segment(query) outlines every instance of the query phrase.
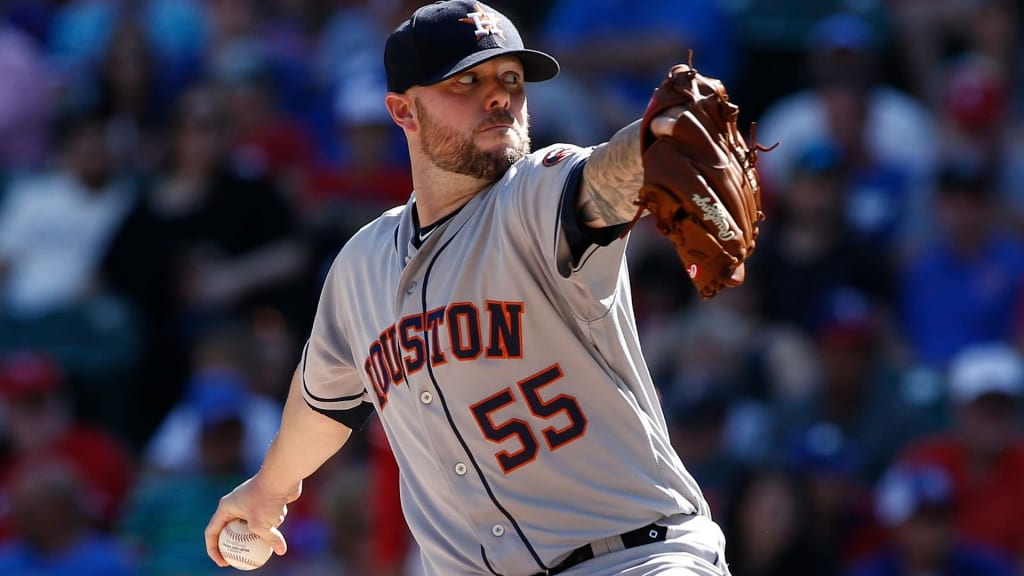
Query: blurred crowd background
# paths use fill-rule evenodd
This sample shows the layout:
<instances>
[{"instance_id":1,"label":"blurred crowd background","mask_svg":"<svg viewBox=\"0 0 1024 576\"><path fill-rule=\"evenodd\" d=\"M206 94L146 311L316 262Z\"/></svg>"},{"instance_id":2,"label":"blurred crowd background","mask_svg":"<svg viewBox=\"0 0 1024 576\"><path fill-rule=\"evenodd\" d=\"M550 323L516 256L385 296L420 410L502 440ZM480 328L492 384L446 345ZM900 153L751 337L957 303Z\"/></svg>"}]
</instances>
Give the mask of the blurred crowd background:
<instances>
[{"instance_id":1,"label":"blurred crowd background","mask_svg":"<svg viewBox=\"0 0 1024 576\"><path fill-rule=\"evenodd\" d=\"M755 120L757 141L781 146L760 156L767 217L743 287L700 301L667 242L645 221L634 231L629 254L639 329L680 456L702 485L727 536L733 572L739 576L1024 576L1024 364L1024 67L1021 2L1012 0L492 0L519 25L528 45L547 50L563 64L558 79L528 87L534 149L559 141L594 146L642 113L653 86L693 48L696 68L724 80L747 131ZM0 0L0 576L200 576L217 571L206 557L201 533L220 496L253 472L276 429L286 388L307 336L326 268L351 233L386 208L404 202L411 188L404 140L384 109L383 46L386 35L420 3L399 0ZM276 575L413 575L417 562L397 502L397 471L376 420L311 479L284 526L291 552L257 572Z\"/></svg>"}]
</instances>

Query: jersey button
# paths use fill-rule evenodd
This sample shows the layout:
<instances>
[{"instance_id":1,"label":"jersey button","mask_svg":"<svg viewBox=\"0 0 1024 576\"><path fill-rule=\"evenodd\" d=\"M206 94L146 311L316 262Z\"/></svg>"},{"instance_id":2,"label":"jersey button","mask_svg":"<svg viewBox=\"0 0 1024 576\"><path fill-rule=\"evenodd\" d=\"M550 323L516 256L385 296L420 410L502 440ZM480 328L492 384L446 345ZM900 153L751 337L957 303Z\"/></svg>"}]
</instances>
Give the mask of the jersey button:
<instances>
[{"instance_id":1,"label":"jersey button","mask_svg":"<svg viewBox=\"0 0 1024 576\"><path fill-rule=\"evenodd\" d=\"M457 475L462 476L467 473L467 467L464 463L460 462L454 466L454 470Z\"/></svg>"},{"instance_id":2,"label":"jersey button","mask_svg":"<svg viewBox=\"0 0 1024 576\"><path fill-rule=\"evenodd\" d=\"M408 294L412 294L414 292L416 285L416 281L411 281L413 282L410 282L409 286L406 291Z\"/></svg>"},{"instance_id":3,"label":"jersey button","mask_svg":"<svg viewBox=\"0 0 1024 576\"><path fill-rule=\"evenodd\" d=\"M410 258L412 257L407 255L404 259L405 264L409 264L410 263L412 258Z\"/></svg>"},{"instance_id":4,"label":"jersey button","mask_svg":"<svg viewBox=\"0 0 1024 576\"><path fill-rule=\"evenodd\" d=\"M422 403L426 404L430 404L432 401L432 394L428 391L424 391L423 393L422 391L420 398Z\"/></svg>"},{"instance_id":5,"label":"jersey button","mask_svg":"<svg viewBox=\"0 0 1024 576\"><path fill-rule=\"evenodd\" d=\"M503 526L499 524L497 524L492 527L491 531L494 536L499 537L503 536L505 530Z\"/></svg>"}]
</instances>

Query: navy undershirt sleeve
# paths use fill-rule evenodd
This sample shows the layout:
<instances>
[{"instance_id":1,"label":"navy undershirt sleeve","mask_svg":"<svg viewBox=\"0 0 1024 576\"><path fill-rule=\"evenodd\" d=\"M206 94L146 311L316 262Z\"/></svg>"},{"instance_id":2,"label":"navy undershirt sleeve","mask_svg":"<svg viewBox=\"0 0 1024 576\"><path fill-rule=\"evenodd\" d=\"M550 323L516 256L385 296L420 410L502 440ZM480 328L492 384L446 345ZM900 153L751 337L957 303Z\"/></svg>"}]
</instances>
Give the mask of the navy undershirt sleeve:
<instances>
[{"instance_id":1,"label":"navy undershirt sleeve","mask_svg":"<svg viewBox=\"0 0 1024 576\"><path fill-rule=\"evenodd\" d=\"M574 166L566 182L566 201L562 202L561 225L565 233L574 263L578 263L587 249L592 245L607 246L617 239L628 227L630 223L624 223L602 228L593 228L580 223L576 207L581 187L583 170L587 160L583 160Z\"/></svg>"},{"instance_id":2,"label":"navy undershirt sleeve","mask_svg":"<svg viewBox=\"0 0 1024 576\"><path fill-rule=\"evenodd\" d=\"M325 410L309 405L313 410L325 415L349 428L354 431L359 431L363 429L371 416L374 412L373 404L369 402L364 402L353 408L346 410Z\"/></svg>"}]
</instances>

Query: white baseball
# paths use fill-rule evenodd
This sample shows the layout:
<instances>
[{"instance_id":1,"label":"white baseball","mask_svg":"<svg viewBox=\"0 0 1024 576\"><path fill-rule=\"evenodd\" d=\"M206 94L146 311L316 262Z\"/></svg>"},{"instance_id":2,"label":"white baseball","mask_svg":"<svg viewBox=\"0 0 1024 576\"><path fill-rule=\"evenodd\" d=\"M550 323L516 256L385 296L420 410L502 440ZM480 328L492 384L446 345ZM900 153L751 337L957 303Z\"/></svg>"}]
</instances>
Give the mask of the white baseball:
<instances>
[{"instance_id":1,"label":"white baseball","mask_svg":"<svg viewBox=\"0 0 1024 576\"><path fill-rule=\"evenodd\" d=\"M236 519L226 525L220 532L218 543L219 550L224 559L233 567L240 570L254 570L265 564L272 554L272 549L249 529L247 524L244 520Z\"/></svg>"}]
</instances>

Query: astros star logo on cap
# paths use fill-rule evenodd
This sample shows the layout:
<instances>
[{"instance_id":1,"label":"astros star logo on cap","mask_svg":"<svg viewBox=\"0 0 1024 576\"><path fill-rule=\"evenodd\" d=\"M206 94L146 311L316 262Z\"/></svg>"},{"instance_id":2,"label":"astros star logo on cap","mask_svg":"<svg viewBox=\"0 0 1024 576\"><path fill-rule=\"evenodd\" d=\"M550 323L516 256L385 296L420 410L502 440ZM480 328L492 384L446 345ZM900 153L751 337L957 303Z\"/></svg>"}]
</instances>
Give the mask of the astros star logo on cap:
<instances>
[{"instance_id":1,"label":"astros star logo on cap","mask_svg":"<svg viewBox=\"0 0 1024 576\"><path fill-rule=\"evenodd\" d=\"M475 12L467 13L467 17L459 20L461 22L470 23L476 26L475 34L478 40L483 37L493 35L497 35L504 39L504 34L496 25L501 21L495 15L484 11L482 6L477 2Z\"/></svg>"}]
</instances>

